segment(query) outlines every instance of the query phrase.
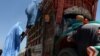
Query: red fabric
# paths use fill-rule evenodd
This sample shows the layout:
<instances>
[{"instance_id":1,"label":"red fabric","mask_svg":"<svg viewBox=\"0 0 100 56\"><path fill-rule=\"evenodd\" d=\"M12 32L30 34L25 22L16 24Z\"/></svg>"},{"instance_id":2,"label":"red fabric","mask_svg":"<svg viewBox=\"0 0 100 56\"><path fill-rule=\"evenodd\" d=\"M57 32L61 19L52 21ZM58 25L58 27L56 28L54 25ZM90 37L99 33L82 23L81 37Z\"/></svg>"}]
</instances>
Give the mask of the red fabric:
<instances>
[{"instance_id":1,"label":"red fabric","mask_svg":"<svg viewBox=\"0 0 100 56\"><path fill-rule=\"evenodd\" d=\"M64 0L58 0L57 6L56 17L56 23L59 24L61 23L63 13L64 5Z\"/></svg>"}]
</instances>

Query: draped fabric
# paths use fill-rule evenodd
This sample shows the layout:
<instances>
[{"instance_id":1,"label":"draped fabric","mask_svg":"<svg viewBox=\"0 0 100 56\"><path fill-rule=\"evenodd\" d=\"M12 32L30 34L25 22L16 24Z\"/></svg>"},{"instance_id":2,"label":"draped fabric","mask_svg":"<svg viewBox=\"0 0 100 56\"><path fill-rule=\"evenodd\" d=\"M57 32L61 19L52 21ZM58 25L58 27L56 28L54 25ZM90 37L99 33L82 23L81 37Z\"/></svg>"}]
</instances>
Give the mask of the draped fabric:
<instances>
[{"instance_id":1,"label":"draped fabric","mask_svg":"<svg viewBox=\"0 0 100 56\"><path fill-rule=\"evenodd\" d=\"M37 20L36 21L37 17L37 14L40 14L39 8L40 4L42 1L43 0L32 0L32 2L28 7L27 9L26 7L26 11L25 11L28 18L27 23L27 27L31 25L34 25L35 24ZM38 13L38 11L39 11L39 12Z\"/></svg>"},{"instance_id":2,"label":"draped fabric","mask_svg":"<svg viewBox=\"0 0 100 56\"><path fill-rule=\"evenodd\" d=\"M2 56L18 56L18 54L20 47L20 35L22 32L22 30L20 26L19 27L19 23L18 23L14 25L9 32L6 37L3 51Z\"/></svg>"}]
</instances>

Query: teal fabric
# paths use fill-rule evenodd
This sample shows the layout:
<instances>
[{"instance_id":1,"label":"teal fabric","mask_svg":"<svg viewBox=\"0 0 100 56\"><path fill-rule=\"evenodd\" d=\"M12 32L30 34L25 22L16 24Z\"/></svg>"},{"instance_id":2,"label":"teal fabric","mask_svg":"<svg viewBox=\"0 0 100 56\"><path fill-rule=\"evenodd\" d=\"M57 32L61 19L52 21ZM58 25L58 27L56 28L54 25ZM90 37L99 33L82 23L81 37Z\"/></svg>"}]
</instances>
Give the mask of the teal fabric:
<instances>
[{"instance_id":1,"label":"teal fabric","mask_svg":"<svg viewBox=\"0 0 100 56\"><path fill-rule=\"evenodd\" d=\"M99 52L97 56L100 56L100 46L94 46L97 51Z\"/></svg>"},{"instance_id":2,"label":"teal fabric","mask_svg":"<svg viewBox=\"0 0 100 56\"><path fill-rule=\"evenodd\" d=\"M100 24L100 22L98 21L90 21L90 23L96 23Z\"/></svg>"},{"instance_id":3,"label":"teal fabric","mask_svg":"<svg viewBox=\"0 0 100 56\"><path fill-rule=\"evenodd\" d=\"M77 23L72 24L72 26L68 28L69 29L65 32L61 34L61 36L65 36L69 33L73 31L79 27L79 26L83 25L83 23L78 21L77 22ZM91 21L88 23L95 23L100 24L100 22L98 21Z\"/></svg>"},{"instance_id":4,"label":"teal fabric","mask_svg":"<svg viewBox=\"0 0 100 56\"><path fill-rule=\"evenodd\" d=\"M19 27L19 23L18 23L14 25L11 29L6 37L6 38L3 51L2 56L18 56L18 54L20 47L20 35L22 32L22 30L20 26Z\"/></svg>"},{"instance_id":5,"label":"teal fabric","mask_svg":"<svg viewBox=\"0 0 100 56\"><path fill-rule=\"evenodd\" d=\"M69 33L73 31L82 25L82 24L83 23L79 22L74 24L70 27L69 27L67 31L61 34L62 37L67 35Z\"/></svg>"}]
</instances>

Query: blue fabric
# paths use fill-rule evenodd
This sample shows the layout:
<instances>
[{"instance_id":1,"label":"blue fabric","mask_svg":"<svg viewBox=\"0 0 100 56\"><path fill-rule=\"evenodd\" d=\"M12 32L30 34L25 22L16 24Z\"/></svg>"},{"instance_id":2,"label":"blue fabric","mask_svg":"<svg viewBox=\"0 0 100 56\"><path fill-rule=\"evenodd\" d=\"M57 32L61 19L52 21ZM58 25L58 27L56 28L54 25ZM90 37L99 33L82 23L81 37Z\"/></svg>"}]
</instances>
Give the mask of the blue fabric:
<instances>
[{"instance_id":1,"label":"blue fabric","mask_svg":"<svg viewBox=\"0 0 100 56\"><path fill-rule=\"evenodd\" d=\"M80 27L81 25L82 27L82 23L80 22L81 23L76 23L72 25L72 26L68 28L66 32L62 33L61 36L65 36L69 33L74 31Z\"/></svg>"},{"instance_id":2,"label":"blue fabric","mask_svg":"<svg viewBox=\"0 0 100 56\"><path fill-rule=\"evenodd\" d=\"M15 24L9 32L7 36L6 37L6 38L3 51L2 56L18 56L18 54L20 47L20 35L22 32L22 30L20 26L19 27L19 23L18 23L16 24Z\"/></svg>"},{"instance_id":3,"label":"blue fabric","mask_svg":"<svg viewBox=\"0 0 100 56\"><path fill-rule=\"evenodd\" d=\"M65 19L68 24L68 27L73 26L71 25L81 22L77 20L73 18L74 19L68 18L70 19Z\"/></svg>"},{"instance_id":4,"label":"blue fabric","mask_svg":"<svg viewBox=\"0 0 100 56\"><path fill-rule=\"evenodd\" d=\"M37 15L35 23L38 23L40 20L40 18L42 14L40 9L38 9Z\"/></svg>"},{"instance_id":5,"label":"blue fabric","mask_svg":"<svg viewBox=\"0 0 100 56\"><path fill-rule=\"evenodd\" d=\"M27 26L32 25L34 25L36 21L38 12L39 6L39 4L43 1L41 0L33 0L31 4L30 4L26 10L27 18L28 16Z\"/></svg>"}]
</instances>

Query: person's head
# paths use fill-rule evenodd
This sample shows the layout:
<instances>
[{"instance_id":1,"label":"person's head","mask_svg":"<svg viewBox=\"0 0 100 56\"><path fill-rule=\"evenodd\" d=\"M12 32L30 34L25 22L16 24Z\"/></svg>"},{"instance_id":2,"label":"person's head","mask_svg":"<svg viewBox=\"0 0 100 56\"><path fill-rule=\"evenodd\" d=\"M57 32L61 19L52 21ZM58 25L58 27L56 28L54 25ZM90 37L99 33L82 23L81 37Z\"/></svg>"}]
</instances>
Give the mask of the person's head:
<instances>
[{"instance_id":1,"label":"person's head","mask_svg":"<svg viewBox=\"0 0 100 56\"><path fill-rule=\"evenodd\" d=\"M81 22L84 20L84 16L82 15L76 15L76 20L77 20Z\"/></svg>"},{"instance_id":2,"label":"person's head","mask_svg":"<svg viewBox=\"0 0 100 56\"><path fill-rule=\"evenodd\" d=\"M84 17L83 24L87 24L89 21L86 17L85 19Z\"/></svg>"}]
</instances>

